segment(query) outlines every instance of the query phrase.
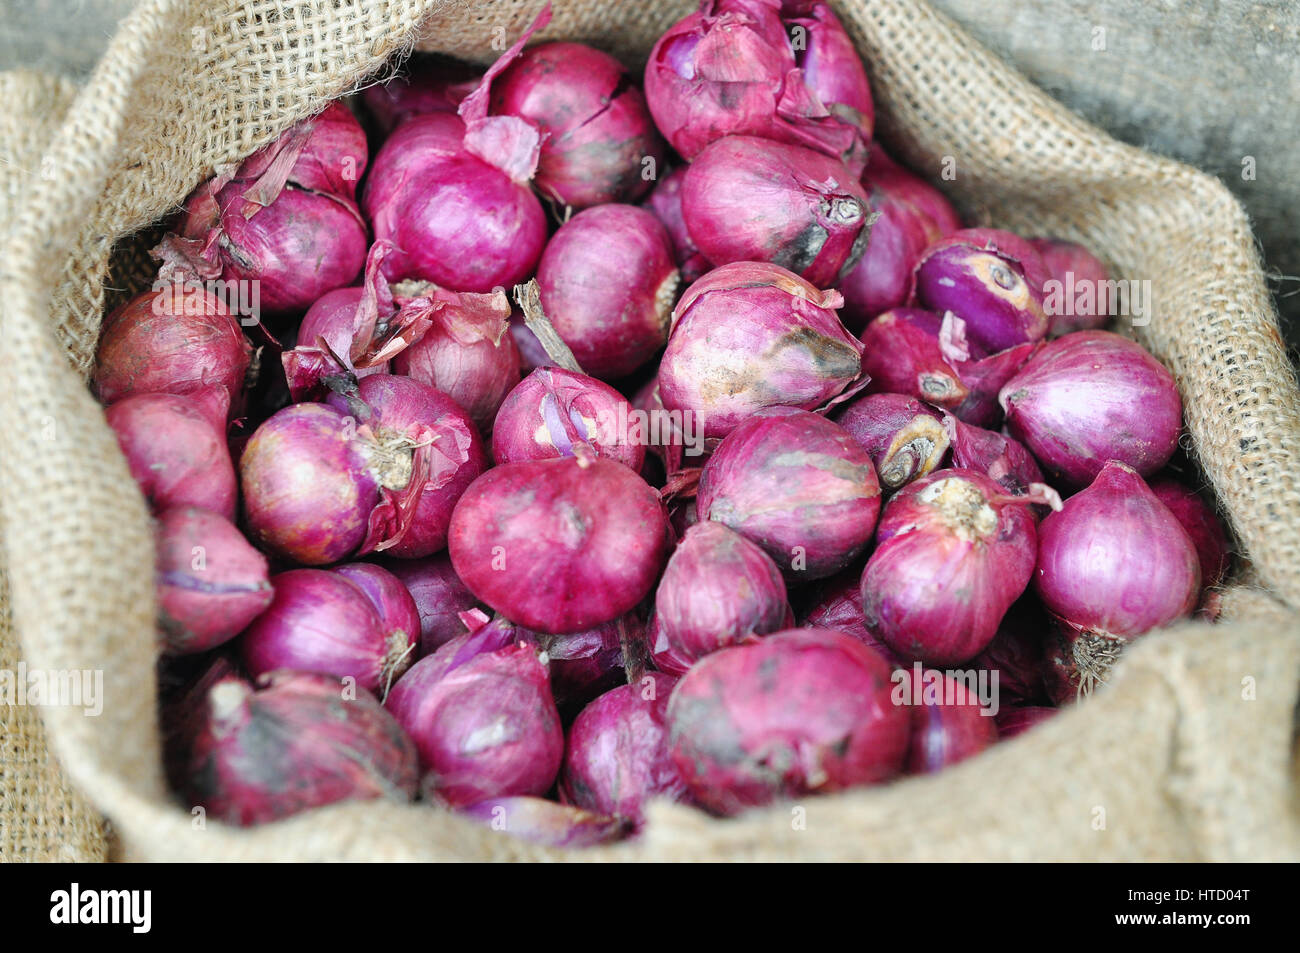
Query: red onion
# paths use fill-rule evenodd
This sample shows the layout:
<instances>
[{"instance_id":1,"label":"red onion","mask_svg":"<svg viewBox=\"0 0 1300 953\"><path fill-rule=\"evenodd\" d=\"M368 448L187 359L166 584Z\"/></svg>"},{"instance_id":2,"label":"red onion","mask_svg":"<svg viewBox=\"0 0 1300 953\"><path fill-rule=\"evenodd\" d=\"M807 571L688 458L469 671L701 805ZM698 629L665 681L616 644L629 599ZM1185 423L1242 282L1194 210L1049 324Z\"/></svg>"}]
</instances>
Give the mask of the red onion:
<instances>
[{"instance_id":1,"label":"red onion","mask_svg":"<svg viewBox=\"0 0 1300 953\"><path fill-rule=\"evenodd\" d=\"M497 414L492 437L493 456L498 464L584 455L611 459L639 472L644 460L646 439L632 440L632 408L624 397L607 384L585 375L555 367L536 369L508 394Z\"/></svg>"},{"instance_id":2,"label":"red onion","mask_svg":"<svg viewBox=\"0 0 1300 953\"><path fill-rule=\"evenodd\" d=\"M505 832L529 842L556 848L579 849L596 846L619 838L625 833L626 823L620 819L598 814L538 797L518 796L493 798L462 808L460 814L483 823L492 829Z\"/></svg>"},{"instance_id":3,"label":"red onion","mask_svg":"<svg viewBox=\"0 0 1300 953\"><path fill-rule=\"evenodd\" d=\"M422 382L450 397L465 409L482 434L488 432L503 400L520 379L520 354L509 329L510 304L502 290L487 294L453 292L435 287L422 288L420 300L429 300L434 309L431 315L432 325L416 342L395 356L393 363L394 371Z\"/></svg>"},{"instance_id":4,"label":"red onion","mask_svg":"<svg viewBox=\"0 0 1300 953\"><path fill-rule=\"evenodd\" d=\"M1114 333L1094 330L1072 333L1047 344L1004 385L999 396L1009 432L1028 447L1047 473L1076 486L1086 485L1098 475L1108 460L1118 460L1145 476L1153 475L1167 463L1176 448L1182 424L1182 406L1173 375L1143 347Z\"/></svg>"},{"instance_id":5,"label":"red onion","mask_svg":"<svg viewBox=\"0 0 1300 953\"><path fill-rule=\"evenodd\" d=\"M869 198L853 174L840 162L809 149L747 136L729 136L705 147L687 170L682 187L682 213L690 235L702 254L715 265L747 261L767 261L791 270L819 288L836 284L857 265L867 246L871 220Z\"/></svg>"},{"instance_id":6,"label":"red onion","mask_svg":"<svg viewBox=\"0 0 1300 953\"><path fill-rule=\"evenodd\" d=\"M508 622L498 621L456 638L418 662L393 688L385 705L415 742L425 775L424 788L441 802L458 807L495 797L544 794L556 779L563 752L563 732L551 694L546 664L538 658L536 646L524 640Z\"/></svg>"},{"instance_id":7,"label":"red onion","mask_svg":"<svg viewBox=\"0 0 1300 953\"><path fill-rule=\"evenodd\" d=\"M900 673L900 688L911 710L911 740L907 757L907 771L913 774L934 773L974 755L996 743L998 734L993 711L984 708L979 700L970 690L970 685L935 669L923 670L919 662L911 669Z\"/></svg>"},{"instance_id":8,"label":"red onion","mask_svg":"<svg viewBox=\"0 0 1300 953\"><path fill-rule=\"evenodd\" d=\"M382 615L365 590L341 572L315 569L295 569L271 577L275 600L244 632L240 645L243 664L254 676L284 668L354 679L358 686L382 696L394 679L409 667L418 632L413 628L396 628Z\"/></svg>"},{"instance_id":9,"label":"red onion","mask_svg":"<svg viewBox=\"0 0 1300 953\"><path fill-rule=\"evenodd\" d=\"M1049 276L1040 256L1029 242L1009 232L983 228L958 230L926 248L915 268L915 300L920 306L940 313L951 311L964 320L972 355L976 360L1021 344L1039 341L1046 335L1050 320L1044 308L1043 287Z\"/></svg>"},{"instance_id":10,"label":"red onion","mask_svg":"<svg viewBox=\"0 0 1300 953\"><path fill-rule=\"evenodd\" d=\"M964 322L951 313L942 316L921 309L905 308L888 311L870 322L860 337L864 346L862 369L870 378L868 391L906 394L948 410L967 423L983 427L997 426L1001 417L997 393L1035 351L1037 345L1023 344L979 360L970 360L970 352L964 338Z\"/></svg>"},{"instance_id":11,"label":"red onion","mask_svg":"<svg viewBox=\"0 0 1300 953\"><path fill-rule=\"evenodd\" d=\"M484 293L522 281L532 272L547 238L545 211L527 184L531 171L526 165L512 174L465 149L466 124L451 114L413 116L397 128L376 155L362 199L362 207L373 226L376 239L390 241L400 250L384 259L384 275L391 281L408 278L430 281L444 288Z\"/></svg>"},{"instance_id":12,"label":"red onion","mask_svg":"<svg viewBox=\"0 0 1300 953\"><path fill-rule=\"evenodd\" d=\"M984 649L993 639L1008 608L1024 592L1033 571L1036 539L1034 519L1020 497L1009 497L997 483L974 470L943 470L912 482L892 498L881 517L876 547L860 581L866 625L906 660L937 666L960 665Z\"/></svg>"},{"instance_id":13,"label":"red onion","mask_svg":"<svg viewBox=\"0 0 1300 953\"><path fill-rule=\"evenodd\" d=\"M340 196L354 201L357 184L364 172L369 157L365 134L360 124L342 101L334 100L319 114L294 126L272 143L245 159L236 174L238 180L259 179L270 173L270 181L278 181L282 175L285 182L303 189Z\"/></svg>"},{"instance_id":14,"label":"red onion","mask_svg":"<svg viewBox=\"0 0 1300 953\"><path fill-rule=\"evenodd\" d=\"M645 74L646 101L658 127L685 159L692 160L710 143L726 135L745 134L809 146L829 156L849 159L860 170L871 123L861 107L870 103L865 77L852 76L840 43L835 43L833 16L801 20L805 33L802 44L804 64L820 86L816 91L807 83L781 18L781 4L775 0L703 0L699 12L689 15L670 28L652 48ZM817 92L844 98L830 101L819 99Z\"/></svg>"},{"instance_id":15,"label":"red onion","mask_svg":"<svg viewBox=\"0 0 1300 953\"><path fill-rule=\"evenodd\" d=\"M961 227L956 214L942 193L890 160L877 145L873 145L870 161L863 179L872 210L879 216L872 224L869 242L860 263L837 284L846 301L841 317L851 329L859 332L868 320L886 311L906 305L910 292L913 270L928 247Z\"/></svg>"},{"instance_id":16,"label":"red onion","mask_svg":"<svg viewBox=\"0 0 1300 953\"><path fill-rule=\"evenodd\" d=\"M1046 696L1045 663L1045 649L1052 624L1036 599L1023 598L1012 605L1003 619L994 638L984 650L968 662L970 669L987 672L991 680L996 673L996 689L999 706L1039 704Z\"/></svg>"},{"instance_id":17,"label":"red onion","mask_svg":"<svg viewBox=\"0 0 1300 953\"><path fill-rule=\"evenodd\" d=\"M286 670L261 677L256 689L232 677L217 682L208 693L190 760L186 795L216 819L245 826L281 819L304 810L346 800L390 799L409 802L417 789L418 767L414 746L387 712L368 693L348 694L335 678Z\"/></svg>"},{"instance_id":18,"label":"red onion","mask_svg":"<svg viewBox=\"0 0 1300 953\"><path fill-rule=\"evenodd\" d=\"M780 570L763 549L721 523L709 521L690 527L669 560L656 592L655 605L660 634L666 638L673 655L690 663L714 651L793 625L793 620Z\"/></svg>"},{"instance_id":19,"label":"red onion","mask_svg":"<svg viewBox=\"0 0 1300 953\"><path fill-rule=\"evenodd\" d=\"M1002 434L964 423L952 415L945 415L943 425L953 448L953 466L975 470L991 478L1011 494L1023 494L1029 492L1031 485L1043 483L1044 477L1032 455L1021 443Z\"/></svg>"},{"instance_id":20,"label":"red onion","mask_svg":"<svg viewBox=\"0 0 1300 953\"><path fill-rule=\"evenodd\" d=\"M856 126L863 143L870 143L873 135L875 110L866 70L847 32L828 4L819 0L786 0L782 5L787 30L792 36L792 48L807 87L831 114Z\"/></svg>"},{"instance_id":21,"label":"red onion","mask_svg":"<svg viewBox=\"0 0 1300 953\"><path fill-rule=\"evenodd\" d=\"M937 412L916 398L899 394L877 393L856 398L837 413L835 419L869 455L875 465L883 491L892 491L939 467L948 451L949 439Z\"/></svg>"},{"instance_id":22,"label":"red onion","mask_svg":"<svg viewBox=\"0 0 1300 953\"><path fill-rule=\"evenodd\" d=\"M1131 639L1188 615L1195 606L1200 584L1198 554L1188 534L1133 469L1114 460L1107 462L1090 486L1067 499L1061 511L1050 515L1041 523L1035 587L1047 609L1076 629L1108 639Z\"/></svg>"},{"instance_id":23,"label":"red onion","mask_svg":"<svg viewBox=\"0 0 1300 953\"><path fill-rule=\"evenodd\" d=\"M1109 308L1102 308L1101 289L1109 291L1107 270L1104 264L1085 248L1075 243L1050 237L1029 240L1043 260L1050 282L1056 282L1056 288L1049 284L1044 287L1045 308L1050 316L1049 336L1054 337L1076 331L1103 327L1110 317Z\"/></svg>"},{"instance_id":24,"label":"red onion","mask_svg":"<svg viewBox=\"0 0 1300 953\"><path fill-rule=\"evenodd\" d=\"M602 459L563 458L500 465L484 474L463 495L453 514L448 547L456 572L474 594L496 610L530 629L550 633L566 633L586 630L626 613L650 591L666 558L669 532L665 513L656 493L626 466Z\"/></svg>"},{"instance_id":25,"label":"red onion","mask_svg":"<svg viewBox=\"0 0 1300 953\"><path fill-rule=\"evenodd\" d=\"M624 669L625 646L644 642L643 625L635 613L629 613L611 622L604 623L586 631L554 635L538 633L535 637L545 650L548 657L553 697L561 711L575 711L604 692L627 681Z\"/></svg>"},{"instance_id":26,"label":"red onion","mask_svg":"<svg viewBox=\"0 0 1300 953\"><path fill-rule=\"evenodd\" d=\"M651 662L656 670L675 676L683 675L691 666L691 661L675 652L659 624L656 611L652 610L646 626L645 636L647 652Z\"/></svg>"},{"instance_id":27,"label":"red onion","mask_svg":"<svg viewBox=\"0 0 1300 953\"><path fill-rule=\"evenodd\" d=\"M995 721L999 738L1005 740L1020 734L1055 715L1059 709L1053 707L1031 706L1004 708L998 712Z\"/></svg>"},{"instance_id":28,"label":"red onion","mask_svg":"<svg viewBox=\"0 0 1300 953\"><path fill-rule=\"evenodd\" d=\"M594 700L578 715L569 731L559 788L563 801L588 810L637 822L641 820L645 803L655 797L678 802L686 797L685 787L669 753L665 717L670 695L678 680L673 676L651 671L636 683L616 687Z\"/></svg>"},{"instance_id":29,"label":"red onion","mask_svg":"<svg viewBox=\"0 0 1300 953\"><path fill-rule=\"evenodd\" d=\"M391 248L380 241L373 246L367 258L364 283L361 287L337 289L323 296L310 307L299 326L296 347L280 354L291 398L295 402L323 397L327 382L335 378L361 377L388 372L389 360L426 334L432 325L436 306L427 296L396 302L380 270L384 258Z\"/></svg>"},{"instance_id":30,"label":"red onion","mask_svg":"<svg viewBox=\"0 0 1300 953\"><path fill-rule=\"evenodd\" d=\"M836 574L809 587L805 595L805 606L796 614L800 627L832 629L852 636L877 652L895 668L904 667L905 663L887 644L879 640L867 626L862 609L860 581L865 560L860 560Z\"/></svg>"},{"instance_id":31,"label":"red onion","mask_svg":"<svg viewBox=\"0 0 1300 953\"><path fill-rule=\"evenodd\" d=\"M395 574L378 565L357 562L341 564L332 570L342 576L361 590L378 614L384 630L394 642L400 640L413 651L421 632L421 621L418 608L410 592ZM407 662L414 658L412 653Z\"/></svg>"},{"instance_id":32,"label":"red onion","mask_svg":"<svg viewBox=\"0 0 1300 953\"><path fill-rule=\"evenodd\" d=\"M535 180L537 189L560 204L579 209L603 203L629 201L643 194L648 187L647 159L650 173L663 161L663 148L639 89L631 85L623 65L607 54L580 43L553 42L527 48L494 81L491 98L492 113L525 119L544 132Z\"/></svg>"},{"instance_id":33,"label":"red onion","mask_svg":"<svg viewBox=\"0 0 1300 953\"><path fill-rule=\"evenodd\" d=\"M668 233L674 250L674 256L682 282L690 284L705 274L712 267L699 251L686 228L681 209L681 189L685 174L685 167L674 169L661 178L644 204L657 217Z\"/></svg>"},{"instance_id":34,"label":"red onion","mask_svg":"<svg viewBox=\"0 0 1300 953\"><path fill-rule=\"evenodd\" d=\"M479 83L482 73L472 66L447 57L430 54L415 54L404 66L404 72L381 84L373 84L362 90L362 99L381 131L386 135L411 116L437 112L455 114L461 102Z\"/></svg>"},{"instance_id":35,"label":"red onion","mask_svg":"<svg viewBox=\"0 0 1300 953\"><path fill-rule=\"evenodd\" d=\"M261 179L226 182L223 176L205 183L188 199L179 235L168 235L151 254L163 263L159 275L164 281L179 277L230 282L254 282L261 313L278 315L304 311L327 292L351 284L362 271L368 245L366 225L351 198L303 189L279 180L273 167Z\"/></svg>"},{"instance_id":36,"label":"red onion","mask_svg":"<svg viewBox=\"0 0 1300 953\"><path fill-rule=\"evenodd\" d=\"M585 209L560 227L545 249L538 264L537 277L543 309L558 334L571 349L576 360L587 373L600 378L617 378L630 373L650 359L667 341L671 311L679 281L669 235L653 214L636 206L611 204Z\"/></svg>"},{"instance_id":37,"label":"red onion","mask_svg":"<svg viewBox=\"0 0 1300 953\"><path fill-rule=\"evenodd\" d=\"M214 385L189 396L141 393L121 400L104 410L106 421L115 434L133 477L155 513L180 505L198 506L233 520L237 493L233 466L223 433L214 427L209 399L215 397L224 412L225 400L224 388Z\"/></svg>"},{"instance_id":38,"label":"red onion","mask_svg":"<svg viewBox=\"0 0 1300 953\"><path fill-rule=\"evenodd\" d=\"M419 653L421 657L428 655L453 638L467 632L460 615L473 609L485 607L473 595L455 573L448 555L444 553L419 559L391 559L383 561L383 566L403 583L414 601L420 621L420 636Z\"/></svg>"},{"instance_id":39,"label":"red onion","mask_svg":"<svg viewBox=\"0 0 1300 953\"><path fill-rule=\"evenodd\" d=\"M879 655L848 635L828 630L797 629L771 635L751 644L724 649L701 660L683 677L670 698L667 715L671 755L692 796L713 813L728 815L784 797L795 797L887 780L900 770L908 745L909 711L891 702L890 667Z\"/></svg>"},{"instance_id":40,"label":"red onion","mask_svg":"<svg viewBox=\"0 0 1300 953\"><path fill-rule=\"evenodd\" d=\"M266 558L249 544L230 521L219 514L196 507L178 506L163 511L154 529L157 552L156 579L160 626L165 651L172 654L189 654L207 651L233 638L270 604L273 596Z\"/></svg>"},{"instance_id":41,"label":"red onion","mask_svg":"<svg viewBox=\"0 0 1300 953\"><path fill-rule=\"evenodd\" d=\"M792 408L774 407L757 412L725 438L703 469L696 503L701 517L722 522L764 548L789 579L806 580L829 576L848 565L869 543L880 508L880 487L870 458L843 428L817 415Z\"/></svg>"},{"instance_id":42,"label":"red onion","mask_svg":"<svg viewBox=\"0 0 1300 953\"><path fill-rule=\"evenodd\" d=\"M836 291L823 292L777 265L742 261L715 269L686 290L677 306L675 324L659 369L659 391L664 407L693 415L696 429L708 437L723 437L760 408L782 405L812 410L828 404L862 377L862 346L847 333L834 314L842 302Z\"/></svg>"},{"instance_id":43,"label":"red onion","mask_svg":"<svg viewBox=\"0 0 1300 953\"><path fill-rule=\"evenodd\" d=\"M242 407L242 396L252 348L223 301L196 284L170 283L159 289L144 292L114 310L103 323L91 382L100 401L109 405L136 393L162 393L186 394L210 384L224 385L233 408Z\"/></svg>"},{"instance_id":44,"label":"red onion","mask_svg":"<svg viewBox=\"0 0 1300 953\"><path fill-rule=\"evenodd\" d=\"M388 443L379 465L389 465L395 440L398 469L406 467L404 455L409 447L411 479L390 498L381 490L382 503L372 511L370 540L361 552L372 547L395 556L411 558L427 556L445 547L452 511L464 490L489 466L479 433L463 409L452 398L412 378L377 374L359 381L354 395L332 394L328 402L338 410L348 409L359 423L358 434L367 430L378 443ZM363 445L373 454L375 441Z\"/></svg>"},{"instance_id":45,"label":"red onion","mask_svg":"<svg viewBox=\"0 0 1300 953\"><path fill-rule=\"evenodd\" d=\"M1219 585L1227 571L1231 556L1231 545L1224 527L1212 506L1197 492L1170 478L1161 478L1150 482L1150 490L1167 507L1187 533L1197 552L1203 590Z\"/></svg>"}]
</instances>

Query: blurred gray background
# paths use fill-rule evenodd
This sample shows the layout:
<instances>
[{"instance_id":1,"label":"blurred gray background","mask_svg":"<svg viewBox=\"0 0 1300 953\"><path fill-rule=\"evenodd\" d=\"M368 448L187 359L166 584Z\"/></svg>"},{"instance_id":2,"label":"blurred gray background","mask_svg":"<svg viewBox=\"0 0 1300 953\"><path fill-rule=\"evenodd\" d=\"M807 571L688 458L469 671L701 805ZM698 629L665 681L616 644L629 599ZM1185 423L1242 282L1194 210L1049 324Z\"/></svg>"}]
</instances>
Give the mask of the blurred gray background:
<instances>
[{"instance_id":1,"label":"blurred gray background","mask_svg":"<svg viewBox=\"0 0 1300 953\"><path fill-rule=\"evenodd\" d=\"M1123 140L1188 162L1220 177L1244 201L1255 222L1294 358L1300 343L1300 229L1295 226L1300 197L1300 5L1294 0L930 0L1064 103ZM0 70L24 66L85 78L133 0L0 0ZM1103 56L1099 59L1092 47L1104 38Z\"/></svg>"}]
</instances>

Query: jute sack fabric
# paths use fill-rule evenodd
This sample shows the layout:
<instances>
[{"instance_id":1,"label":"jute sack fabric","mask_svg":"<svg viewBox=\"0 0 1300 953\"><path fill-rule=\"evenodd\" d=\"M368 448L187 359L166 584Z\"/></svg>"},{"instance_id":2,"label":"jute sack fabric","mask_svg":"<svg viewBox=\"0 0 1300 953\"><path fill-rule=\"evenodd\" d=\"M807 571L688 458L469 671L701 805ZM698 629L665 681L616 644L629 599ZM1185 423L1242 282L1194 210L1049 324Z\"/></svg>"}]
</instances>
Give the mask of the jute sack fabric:
<instances>
[{"instance_id":1,"label":"jute sack fabric","mask_svg":"<svg viewBox=\"0 0 1300 953\"><path fill-rule=\"evenodd\" d=\"M1295 484L1300 404L1245 215L1219 182L1114 141L1054 103L919 0L848 0L835 4L868 62L880 108L882 138L920 169L936 176L947 157L956 173L947 190L978 221L1086 240L1124 277L1152 281L1154 312L1136 334L1175 371L1186 403L1190 446L1231 523L1249 567L1224 595L1223 625L1186 624L1141 640L1104 692L1036 730L941 775L780 806L721 823L679 806L658 805L638 842L574 854L535 847L423 805L344 804L248 831L205 822L168 796L162 781L154 711L151 549L146 510L85 383L107 288L123 294L147 278L135 235L171 212L197 182L382 71L386 59L415 44L485 62L532 19L537 3L304 2L287 7L275 0L205 3L147 0L124 24L96 73L71 106L45 157L54 177L37 179L1 258L6 358L0 401L4 524L15 620L29 665L103 670L107 702L98 719L57 707L44 711L50 741L74 780L113 821L127 859L283 860L682 859L1275 859L1300 857L1295 788L1294 717L1300 673L1300 493ZM560 1L547 36L591 41L634 63L691 3ZM41 418L56 422L53 440L34 437Z\"/></svg>"},{"instance_id":2,"label":"jute sack fabric","mask_svg":"<svg viewBox=\"0 0 1300 953\"><path fill-rule=\"evenodd\" d=\"M0 703L0 861L86 861L103 859L106 852L102 821L97 812L70 786L49 750L37 707ZM39 160L76 91L69 81L24 70L0 74L0 100L6 107L0 118L0 235L6 231L15 218L23 196L30 192L29 181L43 175ZM0 550L0 672L20 673L21 656L9 609L8 586L3 554Z\"/></svg>"}]
</instances>

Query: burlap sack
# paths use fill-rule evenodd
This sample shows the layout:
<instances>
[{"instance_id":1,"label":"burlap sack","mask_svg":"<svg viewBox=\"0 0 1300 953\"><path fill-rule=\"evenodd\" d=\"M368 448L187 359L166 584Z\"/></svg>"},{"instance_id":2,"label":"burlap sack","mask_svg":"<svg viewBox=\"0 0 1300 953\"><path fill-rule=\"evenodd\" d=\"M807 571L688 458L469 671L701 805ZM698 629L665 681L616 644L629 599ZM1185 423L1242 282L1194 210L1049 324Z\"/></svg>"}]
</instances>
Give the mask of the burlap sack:
<instances>
[{"instance_id":1,"label":"burlap sack","mask_svg":"<svg viewBox=\"0 0 1300 953\"><path fill-rule=\"evenodd\" d=\"M846 0L836 4L869 64L882 116L881 136L920 169L936 175L945 156L956 162L948 192L981 221L1086 240L1124 276L1153 281L1155 316L1138 334L1180 378L1193 449L1254 568L1226 596L1224 625L1184 625L1139 643L1106 691L1041 728L941 775L785 805L722 823L681 807L659 806L639 842L582 853L584 859L1259 859L1300 857L1294 786L1293 720L1300 677L1300 629L1287 606L1300 604L1300 501L1295 484L1300 403L1244 214L1218 181L1117 143L1052 102L918 0ZM6 363L0 402L4 518L16 620L29 665L104 669L107 702L100 718L57 707L44 712L52 744L73 778L118 827L128 859L482 859L565 858L422 805L346 804L247 832L198 822L163 790L154 717L151 556L145 509L85 384L108 282L120 287L137 279L138 247L123 239L157 221L218 165L238 159L336 96L370 80L389 57L414 43L485 62L532 17L537 2L304 2L287 9L277 0L213 3L146 0L122 29L48 149L51 179L39 179L3 255ZM560 0L547 35L591 41L636 64L659 32L693 4ZM36 436L43 418L56 422L51 440ZM108 270L115 245L124 265Z\"/></svg>"}]
</instances>

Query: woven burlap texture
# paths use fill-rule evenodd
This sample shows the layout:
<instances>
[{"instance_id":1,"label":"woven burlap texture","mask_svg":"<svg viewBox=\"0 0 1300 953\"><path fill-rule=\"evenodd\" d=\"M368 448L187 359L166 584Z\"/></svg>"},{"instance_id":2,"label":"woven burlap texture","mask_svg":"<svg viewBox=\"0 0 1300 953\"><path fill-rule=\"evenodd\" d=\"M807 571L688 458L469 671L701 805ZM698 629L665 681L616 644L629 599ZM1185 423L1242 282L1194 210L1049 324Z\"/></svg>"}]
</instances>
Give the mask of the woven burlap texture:
<instances>
[{"instance_id":1,"label":"woven burlap texture","mask_svg":"<svg viewBox=\"0 0 1300 953\"><path fill-rule=\"evenodd\" d=\"M1154 316L1135 333L1175 371L1184 395L1192 447L1252 564L1253 587L1226 593L1224 625L1188 625L1144 639L1101 695L1041 728L939 776L785 805L722 823L678 806L658 806L638 842L572 855L535 847L422 805L345 804L247 832L196 820L163 789L154 716L151 550L145 507L85 385L108 283L132 271L108 261L128 237L170 213L197 182L383 70L385 61L413 43L487 62L537 12L537 2L304 2L287 9L275 0L206 3L146 0L127 21L57 133L3 258L4 333L10 369L0 391L3 503L15 619L30 665L103 669L107 704L98 719L54 707L44 712L52 743L74 780L114 822L128 859L797 859L1256 859L1300 856L1292 776L1293 717L1300 678L1300 633L1288 606L1300 605L1300 502L1294 482L1300 403L1245 216L1219 182L1117 143L1057 105L918 0L836 2L871 69L885 141L935 179L947 158L957 175L945 186L967 212L985 222L1086 240L1124 276L1153 281ZM586 40L637 63L663 28L692 7L688 2L559 2L546 36ZM53 420L54 438L37 440L37 420Z\"/></svg>"},{"instance_id":2,"label":"woven burlap texture","mask_svg":"<svg viewBox=\"0 0 1300 953\"><path fill-rule=\"evenodd\" d=\"M0 704L0 861L84 861L104 859L106 849L102 823L99 814L71 787L49 751L38 709L24 705ZM7 231L16 216L22 197L30 193L30 181L42 175L40 159L49 140L76 93L75 87L67 81L32 72L24 71L0 74L0 101L7 105L0 119L0 235ZM8 581L0 551L0 671L19 673L21 656L9 609Z\"/></svg>"}]
</instances>

